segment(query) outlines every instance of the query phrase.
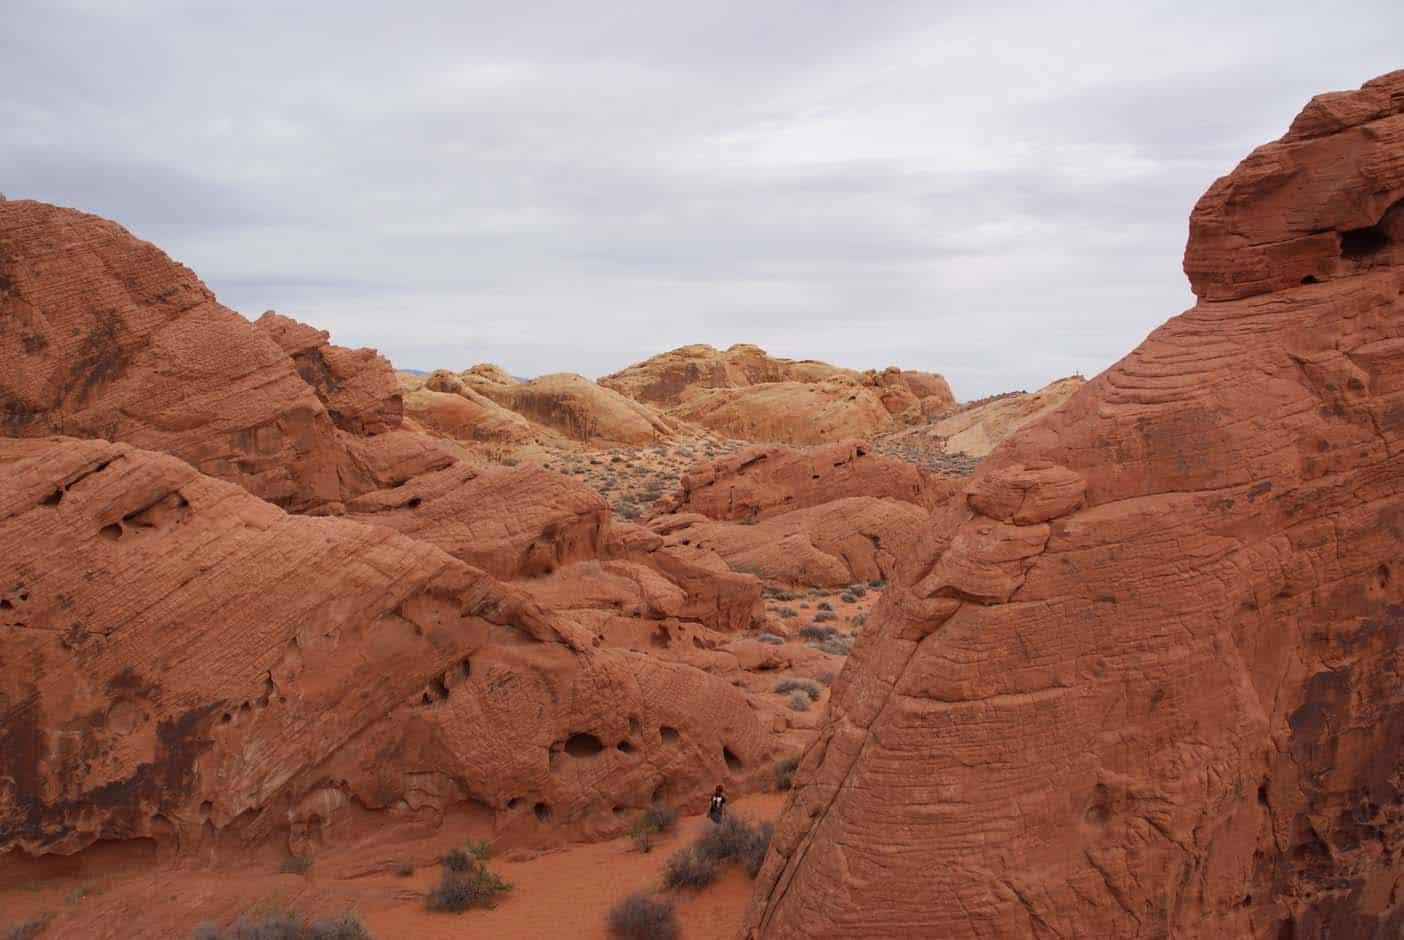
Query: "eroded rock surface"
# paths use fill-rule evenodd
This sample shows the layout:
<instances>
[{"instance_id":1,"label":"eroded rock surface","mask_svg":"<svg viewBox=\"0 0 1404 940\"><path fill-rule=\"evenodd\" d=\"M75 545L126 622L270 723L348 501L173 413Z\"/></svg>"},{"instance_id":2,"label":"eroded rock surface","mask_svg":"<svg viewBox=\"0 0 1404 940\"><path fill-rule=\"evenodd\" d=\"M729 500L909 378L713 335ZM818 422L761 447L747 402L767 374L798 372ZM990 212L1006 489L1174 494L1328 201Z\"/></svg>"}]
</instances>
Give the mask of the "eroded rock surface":
<instances>
[{"instance_id":1,"label":"eroded rock surface","mask_svg":"<svg viewBox=\"0 0 1404 940\"><path fill-rule=\"evenodd\" d=\"M631 811L661 793L683 802L715 783L765 773L774 742L743 693L717 674L615 645L425 541L351 520L294 516L168 456L100 440L0 439L0 543L6 546L0 617L0 859L21 865L19 854L74 853L100 841L147 839L188 862L240 857L263 846L320 857L328 872L370 871L401 863L407 851L426 858L469 836L521 843L619 832Z\"/></svg>"},{"instance_id":2,"label":"eroded rock surface","mask_svg":"<svg viewBox=\"0 0 1404 940\"><path fill-rule=\"evenodd\" d=\"M804 760L747 918L750 937L1387 937L1404 928L1404 684L1399 683L1404 617L1404 269L1394 207L1404 196L1404 73L1393 73L1354 93L1316 98L1281 141L1258 149L1195 207L1185 265L1201 303L1154 332L1141 346L1054 411L1016 433L982 463L966 493L903 558L837 685L829 721Z\"/></svg>"}]
</instances>

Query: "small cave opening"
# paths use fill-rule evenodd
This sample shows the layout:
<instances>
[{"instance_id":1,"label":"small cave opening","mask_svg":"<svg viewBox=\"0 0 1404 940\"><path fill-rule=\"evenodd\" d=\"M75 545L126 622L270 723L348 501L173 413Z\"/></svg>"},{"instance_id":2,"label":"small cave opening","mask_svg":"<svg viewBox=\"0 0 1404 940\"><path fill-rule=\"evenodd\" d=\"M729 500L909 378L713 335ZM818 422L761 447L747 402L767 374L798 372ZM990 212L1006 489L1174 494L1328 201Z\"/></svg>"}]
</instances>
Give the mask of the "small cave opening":
<instances>
[{"instance_id":1,"label":"small cave opening","mask_svg":"<svg viewBox=\"0 0 1404 940\"><path fill-rule=\"evenodd\" d=\"M46 507L56 507L61 501L63 494L62 488L58 488L41 500L39 505Z\"/></svg>"},{"instance_id":2,"label":"small cave opening","mask_svg":"<svg viewBox=\"0 0 1404 940\"><path fill-rule=\"evenodd\" d=\"M743 770L743 763L729 747L723 747L723 757L727 767L730 772L737 773Z\"/></svg>"},{"instance_id":3,"label":"small cave opening","mask_svg":"<svg viewBox=\"0 0 1404 940\"><path fill-rule=\"evenodd\" d=\"M1313 275L1306 275L1300 280L1301 285L1307 285L1320 283L1319 279Z\"/></svg>"},{"instance_id":4,"label":"small cave opening","mask_svg":"<svg viewBox=\"0 0 1404 940\"><path fill-rule=\"evenodd\" d=\"M552 815L551 807L546 802L536 802L533 807L533 812L537 820L543 823L549 822Z\"/></svg>"},{"instance_id":5,"label":"small cave opening","mask_svg":"<svg viewBox=\"0 0 1404 940\"><path fill-rule=\"evenodd\" d=\"M633 745L627 740L620 740L616 746L619 751L626 754L633 753L635 749Z\"/></svg>"},{"instance_id":6,"label":"small cave opening","mask_svg":"<svg viewBox=\"0 0 1404 940\"><path fill-rule=\"evenodd\" d=\"M102 527L99 532L100 537L107 541L116 541L121 538L123 531L120 524L114 523Z\"/></svg>"},{"instance_id":7,"label":"small cave opening","mask_svg":"<svg viewBox=\"0 0 1404 940\"><path fill-rule=\"evenodd\" d=\"M411 509L417 509L422 503L421 497L416 496L407 501L404 505L404 508Z\"/></svg>"},{"instance_id":8,"label":"small cave opening","mask_svg":"<svg viewBox=\"0 0 1404 940\"><path fill-rule=\"evenodd\" d=\"M601 740L593 734L578 732L571 735L565 742L564 749L567 754L576 758L586 758L596 756L604 750L605 746Z\"/></svg>"},{"instance_id":9,"label":"small cave opening","mask_svg":"<svg viewBox=\"0 0 1404 940\"><path fill-rule=\"evenodd\" d=\"M675 744L680 741L680 734L676 728L666 725L661 725L659 729L661 743L665 745Z\"/></svg>"},{"instance_id":10,"label":"small cave opening","mask_svg":"<svg viewBox=\"0 0 1404 940\"><path fill-rule=\"evenodd\" d=\"M1400 200L1389 207L1383 214L1378 222L1373 225L1341 231L1339 235L1341 257L1350 260L1365 260L1391 246L1404 232L1404 200Z\"/></svg>"}]
</instances>

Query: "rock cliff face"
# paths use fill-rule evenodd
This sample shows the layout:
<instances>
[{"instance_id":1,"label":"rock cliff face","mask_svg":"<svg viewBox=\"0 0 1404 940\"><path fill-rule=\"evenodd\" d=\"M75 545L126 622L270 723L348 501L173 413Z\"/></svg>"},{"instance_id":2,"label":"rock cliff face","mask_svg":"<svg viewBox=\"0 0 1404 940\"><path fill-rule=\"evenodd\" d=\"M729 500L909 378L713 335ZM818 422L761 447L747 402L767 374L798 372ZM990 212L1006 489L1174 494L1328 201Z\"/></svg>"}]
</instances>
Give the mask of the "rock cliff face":
<instances>
[{"instance_id":1,"label":"rock cliff face","mask_svg":"<svg viewBox=\"0 0 1404 940\"><path fill-rule=\"evenodd\" d=\"M0 201L0 363L0 428L7 435L101 437L178 455L203 472L239 483L256 495L288 508L303 509L339 500L337 430L326 409L277 342L219 303L191 271L109 221L30 200Z\"/></svg>"},{"instance_id":2,"label":"rock cliff face","mask_svg":"<svg viewBox=\"0 0 1404 940\"><path fill-rule=\"evenodd\" d=\"M805 758L746 920L750 937L1385 937L1404 929L1404 661L1404 269L1397 207L1404 198L1404 71L1311 103L1282 140L1259 149L1207 192L1193 213L1185 266L1200 301L1053 412L1001 444L900 565L837 684L829 722Z\"/></svg>"}]
</instances>

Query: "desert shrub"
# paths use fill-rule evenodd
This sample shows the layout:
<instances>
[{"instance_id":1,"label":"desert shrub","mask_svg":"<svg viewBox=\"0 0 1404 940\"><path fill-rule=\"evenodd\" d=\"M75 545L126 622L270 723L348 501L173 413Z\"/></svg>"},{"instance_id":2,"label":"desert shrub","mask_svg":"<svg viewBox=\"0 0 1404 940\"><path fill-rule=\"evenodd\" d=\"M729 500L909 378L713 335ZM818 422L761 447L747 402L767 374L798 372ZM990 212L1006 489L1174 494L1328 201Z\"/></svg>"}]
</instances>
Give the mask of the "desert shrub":
<instances>
[{"instance_id":1,"label":"desert shrub","mask_svg":"<svg viewBox=\"0 0 1404 940\"><path fill-rule=\"evenodd\" d=\"M800 755L796 754L781 759L775 766L775 782L777 790L790 790L793 784L793 776L801 759Z\"/></svg>"},{"instance_id":2,"label":"desert shrub","mask_svg":"<svg viewBox=\"0 0 1404 940\"><path fill-rule=\"evenodd\" d=\"M396 876L403 877L409 877L413 875L414 871L413 867L409 865L403 865L395 871Z\"/></svg>"},{"instance_id":3,"label":"desert shrub","mask_svg":"<svg viewBox=\"0 0 1404 940\"><path fill-rule=\"evenodd\" d=\"M858 597L851 593L846 592L841 595L841 600L846 603L857 603Z\"/></svg>"},{"instance_id":4,"label":"desert shrub","mask_svg":"<svg viewBox=\"0 0 1404 940\"><path fill-rule=\"evenodd\" d=\"M794 608L786 606L781 609L780 613L783 618L790 619L797 617L799 613Z\"/></svg>"},{"instance_id":5,"label":"desert shrub","mask_svg":"<svg viewBox=\"0 0 1404 940\"><path fill-rule=\"evenodd\" d=\"M865 623L868 616L866 612L860 612L852 617L850 622L855 629L860 628Z\"/></svg>"},{"instance_id":6,"label":"desert shrub","mask_svg":"<svg viewBox=\"0 0 1404 940\"><path fill-rule=\"evenodd\" d=\"M465 872L471 870L475 865L475 859L462 849L456 848L446 853L441 859L441 864L445 869L456 872Z\"/></svg>"},{"instance_id":7,"label":"desert shrub","mask_svg":"<svg viewBox=\"0 0 1404 940\"><path fill-rule=\"evenodd\" d=\"M47 928L53 916L51 913L46 912L5 929L4 933L0 935L6 940L32 940L42 934Z\"/></svg>"},{"instance_id":8,"label":"desert shrub","mask_svg":"<svg viewBox=\"0 0 1404 940\"><path fill-rule=\"evenodd\" d=\"M773 645L783 645L785 641L783 637L769 633L762 633L756 638L760 642Z\"/></svg>"},{"instance_id":9,"label":"desert shrub","mask_svg":"<svg viewBox=\"0 0 1404 940\"><path fill-rule=\"evenodd\" d=\"M773 831L773 826L769 823L756 824L743 817L727 816L721 824L708 828L691 848L700 855L716 865L732 862L742 863L751 877L755 877L763 862Z\"/></svg>"},{"instance_id":10,"label":"desert shrub","mask_svg":"<svg viewBox=\"0 0 1404 940\"><path fill-rule=\"evenodd\" d=\"M481 840L468 842L464 847L466 852L475 858L481 860L489 859L492 855L492 845L490 840L485 839Z\"/></svg>"},{"instance_id":11,"label":"desert shrub","mask_svg":"<svg viewBox=\"0 0 1404 940\"><path fill-rule=\"evenodd\" d=\"M817 677L817 681L826 686L832 685L836 675L830 671L823 671Z\"/></svg>"},{"instance_id":12,"label":"desert shrub","mask_svg":"<svg viewBox=\"0 0 1404 940\"><path fill-rule=\"evenodd\" d=\"M241 917L235 924L232 931L232 940L303 940L309 930L300 914L289 911L275 911L258 915Z\"/></svg>"},{"instance_id":13,"label":"desert shrub","mask_svg":"<svg viewBox=\"0 0 1404 940\"><path fill-rule=\"evenodd\" d=\"M788 701L788 705L792 710L799 711L807 711L811 705L811 700L805 692L799 690L795 690L789 694Z\"/></svg>"},{"instance_id":14,"label":"desert shrub","mask_svg":"<svg viewBox=\"0 0 1404 940\"><path fill-rule=\"evenodd\" d=\"M833 609L832 605L828 601L823 601L818 604L818 609L822 611L832 611Z\"/></svg>"},{"instance_id":15,"label":"desert shrub","mask_svg":"<svg viewBox=\"0 0 1404 940\"><path fill-rule=\"evenodd\" d=\"M765 577L764 571L760 566L754 565L733 565L732 570L738 573L749 574L762 579Z\"/></svg>"},{"instance_id":16,"label":"desert shrub","mask_svg":"<svg viewBox=\"0 0 1404 940\"><path fill-rule=\"evenodd\" d=\"M819 623L837 620L837 615L831 611L819 611L814 615L813 620L815 623Z\"/></svg>"},{"instance_id":17,"label":"desert shrub","mask_svg":"<svg viewBox=\"0 0 1404 940\"><path fill-rule=\"evenodd\" d=\"M304 856L292 856L284 862L280 869L281 873L304 874L312 867L312 860Z\"/></svg>"},{"instance_id":18,"label":"desert shrub","mask_svg":"<svg viewBox=\"0 0 1404 940\"><path fill-rule=\"evenodd\" d=\"M827 654L838 656L847 656L851 653L852 639L840 636L836 636L817 644L814 647Z\"/></svg>"},{"instance_id":19,"label":"desert shrub","mask_svg":"<svg viewBox=\"0 0 1404 940\"><path fill-rule=\"evenodd\" d=\"M675 809L661 802L654 802L644 809L631 825L630 834L635 835L642 833L662 833L670 830L674 827L678 815Z\"/></svg>"},{"instance_id":20,"label":"desert shrub","mask_svg":"<svg viewBox=\"0 0 1404 940\"><path fill-rule=\"evenodd\" d=\"M208 922L202 922L193 929L192 934L192 940L221 940L222 932L218 926ZM11 935L6 935L8 939Z\"/></svg>"},{"instance_id":21,"label":"desert shrub","mask_svg":"<svg viewBox=\"0 0 1404 940\"><path fill-rule=\"evenodd\" d=\"M868 582L868 586L873 589L882 590L885 586L885 581L882 579L875 579Z\"/></svg>"},{"instance_id":22,"label":"desert shrub","mask_svg":"<svg viewBox=\"0 0 1404 940\"><path fill-rule=\"evenodd\" d=\"M816 701L822 696L822 690L817 682L807 678L788 676L779 680L772 690L777 693L789 693L797 690L807 695L810 700Z\"/></svg>"},{"instance_id":23,"label":"desert shrub","mask_svg":"<svg viewBox=\"0 0 1404 940\"><path fill-rule=\"evenodd\" d=\"M372 940L373 935L354 915L347 913L333 918L318 920L311 927L311 940Z\"/></svg>"},{"instance_id":24,"label":"desert shrub","mask_svg":"<svg viewBox=\"0 0 1404 940\"><path fill-rule=\"evenodd\" d=\"M838 630L833 627L828 627L811 625L807 625L799 629L799 634L803 639L819 642L831 639L838 635Z\"/></svg>"},{"instance_id":25,"label":"desert shrub","mask_svg":"<svg viewBox=\"0 0 1404 940\"><path fill-rule=\"evenodd\" d=\"M806 602L801 602L799 605L800 609L806 610L811 609L811 605Z\"/></svg>"},{"instance_id":26,"label":"desert shrub","mask_svg":"<svg viewBox=\"0 0 1404 940\"><path fill-rule=\"evenodd\" d=\"M679 934L675 910L670 898L657 899L645 893L634 893L623 898L612 907L605 919L609 935L617 940L675 940Z\"/></svg>"},{"instance_id":27,"label":"desert shrub","mask_svg":"<svg viewBox=\"0 0 1404 940\"><path fill-rule=\"evenodd\" d=\"M435 911L460 912L477 907L492 907L498 895L511 890L511 885L504 881L483 862L473 859L470 869L461 871L452 869L445 864L439 884L426 895L426 908Z\"/></svg>"},{"instance_id":28,"label":"desert shrub","mask_svg":"<svg viewBox=\"0 0 1404 940\"><path fill-rule=\"evenodd\" d=\"M851 594L857 597L862 597L866 595L867 591L866 585L861 582L856 582L848 586L847 593Z\"/></svg>"},{"instance_id":29,"label":"desert shrub","mask_svg":"<svg viewBox=\"0 0 1404 940\"><path fill-rule=\"evenodd\" d=\"M687 889L698 890L714 882L718 872L716 859L700 851L697 845L680 848L671 855L663 867L662 880L664 887L670 890Z\"/></svg>"}]
</instances>

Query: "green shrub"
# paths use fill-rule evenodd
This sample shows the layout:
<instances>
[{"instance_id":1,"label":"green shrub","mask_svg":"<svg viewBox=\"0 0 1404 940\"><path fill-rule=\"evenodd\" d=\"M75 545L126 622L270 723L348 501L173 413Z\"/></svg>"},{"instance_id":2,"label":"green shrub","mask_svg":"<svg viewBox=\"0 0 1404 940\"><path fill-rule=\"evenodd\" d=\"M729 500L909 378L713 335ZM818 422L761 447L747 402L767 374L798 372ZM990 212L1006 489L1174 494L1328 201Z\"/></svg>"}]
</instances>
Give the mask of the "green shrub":
<instances>
[{"instance_id":1,"label":"green shrub","mask_svg":"<svg viewBox=\"0 0 1404 940\"><path fill-rule=\"evenodd\" d=\"M612 907L606 918L606 924L609 935L617 940L676 940L679 932L675 910L671 899L657 899L645 893L634 893L623 898Z\"/></svg>"},{"instance_id":2,"label":"green shrub","mask_svg":"<svg viewBox=\"0 0 1404 940\"><path fill-rule=\"evenodd\" d=\"M815 623L819 623L837 620L837 615L831 611L819 611L814 615L813 620Z\"/></svg>"},{"instance_id":3,"label":"green shrub","mask_svg":"<svg viewBox=\"0 0 1404 940\"><path fill-rule=\"evenodd\" d=\"M716 860L705 855L694 845L679 849L671 855L663 867L662 880L664 887L670 890L687 889L698 890L708 885L714 881L718 873Z\"/></svg>"},{"instance_id":4,"label":"green shrub","mask_svg":"<svg viewBox=\"0 0 1404 940\"><path fill-rule=\"evenodd\" d=\"M805 639L820 642L831 639L839 635L839 631L833 627L810 625L806 625L798 631L800 636Z\"/></svg>"},{"instance_id":5,"label":"green shrub","mask_svg":"<svg viewBox=\"0 0 1404 940\"><path fill-rule=\"evenodd\" d=\"M828 601L823 601L818 604L818 609L822 611L832 611L833 609L832 605Z\"/></svg>"},{"instance_id":6,"label":"green shrub","mask_svg":"<svg viewBox=\"0 0 1404 940\"><path fill-rule=\"evenodd\" d=\"M483 862L473 858L470 869L458 871L445 864L439 884L428 893L425 906L432 911L460 912L477 907L492 907L498 895L511 891L511 885L504 881Z\"/></svg>"},{"instance_id":7,"label":"green shrub","mask_svg":"<svg viewBox=\"0 0 1404 940\"><path fill-rule=\"evenodd\" d=\"M810 707L812 701L806 693L799 690L795 690L789 694L788 700L788 704L791 709L797 711L807 711Z\"/></svg>"},{"instance_id":8,"label":"green shrub","mask_svg":"<svg viewBox=\"0 0 1404 940\"><path fill-rule=\"evenodd\" d=\"M463 849L455 848L444 855L441 859L442 866L449 871L460 872L470 871L476 864L476 859Z\"/></svg>"},{"instance_id":9,"label":"green shrub","mask_svg":"<svg viewBox=\"0 0 1404 940\"><path fill-rule=\"evenodd\" d=\"M793 608L788 606L781 609L780 613L783 618L790 619L797 617L799 612Z\"/></svg>"},{"instance_id":10,"label":"green shrub","mask_svg":"<svg viewBox=\"0 0 1404 940\"><path fill-rule=\"evenodd\" d=\"M875 579L868 582L868 587L878 590L882 590L885 586L886 582L882 579Z\"/></svg>"},{"instance_id":11,"label":"green shrub","mask_svg":"<svg viewBox=\"0 0 1404 940\"><path fill-rule=\"evenodd\" d=\"M773 826L769 823L756 824L740 816L726 816L721 824L708 828L692 847L700 856L711 861L715 866L736 861L744 866L751 877L755 877L763 863L773 832Z\"/></svg>"},{"instance_id":12,"label":"green shrub","mask_svg":"<svg viewBox=\"0 0 1404 940\"><path fill-rule=\"evenodd\" d=\"M801 759L801 755L795 754L781 759L775 766L775 783L778 790L789 790L793 785L793 777Z\"/></svg>"},{"instance_id":13,"label":"green shrub","mask_svg":"<svg viewBox=\"0 0 1404 940\"><path fill-rule=\"evenodd\" d=\"M822 695L822 690L819 684L813 680L800 677L787 676L779 680L772 690L777 693L790 693L798 690L807 695L810 700L817 701Z\"/></svg>"},{"instance_id":14,"label":"green shrub","mask_svg":"<svg viewBox=\"0 0 1404 940\"><path fill-rule=\"evenodd\" d=\"M847 592L857 597L861 597L865 596L867 592L866 585L861 582L859 582L848 585Z\"/></svg>"},{"instance_id":15,"label":"green shrub","mask_svg":"<svg viewBox=\"0 0 1404 940\"><path fill-rule=\"evenodd\" d=\"M669 831L674 827L678 815L675 809L661 802L654 802L644 809L631 825L630 834L651 833L657 834Z\"/></svg>"}]
</instances>

